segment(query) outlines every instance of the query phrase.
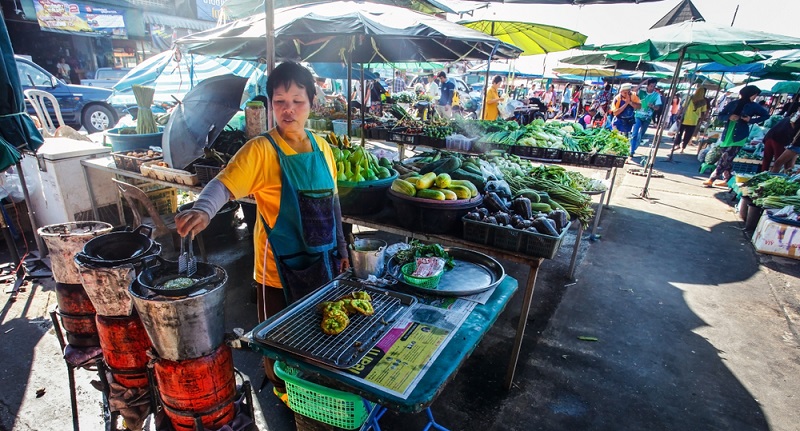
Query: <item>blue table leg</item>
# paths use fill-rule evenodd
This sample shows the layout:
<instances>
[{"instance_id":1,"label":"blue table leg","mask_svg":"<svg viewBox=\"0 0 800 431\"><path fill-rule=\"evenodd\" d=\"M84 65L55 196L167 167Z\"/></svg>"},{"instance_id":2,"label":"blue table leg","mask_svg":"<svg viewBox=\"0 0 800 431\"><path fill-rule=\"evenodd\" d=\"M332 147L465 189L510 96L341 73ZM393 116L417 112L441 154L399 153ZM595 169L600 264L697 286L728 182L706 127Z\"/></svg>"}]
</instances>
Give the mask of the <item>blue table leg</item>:
<instances>
[{"instance_id":1,"label":"blue table leg","mask_svg":"<svg viewBox=\"0 0 800 431\"><path fill-rule=\"evenodd\" d=\"M442 431L449 431L448 429L436 423L431 410L429 406L425 411L428 417L429 421L427 425L424 429L423 431L427 431L431 429L432 428Z\"/></svg>"},{"instance_id":2,"label":"blue table leg","mask_svg":"<svg viewBox=\"0 0 800 431\"><path fill-rule=\"evenodd\" d=\"M363 424L359 431L381 431L381 429L378 422L386 412L388 409L384 407L377 405L369 403L366 399L362 399L366 409L371 412L370 413L364 425Z\"/></svg>"}]
</instances>

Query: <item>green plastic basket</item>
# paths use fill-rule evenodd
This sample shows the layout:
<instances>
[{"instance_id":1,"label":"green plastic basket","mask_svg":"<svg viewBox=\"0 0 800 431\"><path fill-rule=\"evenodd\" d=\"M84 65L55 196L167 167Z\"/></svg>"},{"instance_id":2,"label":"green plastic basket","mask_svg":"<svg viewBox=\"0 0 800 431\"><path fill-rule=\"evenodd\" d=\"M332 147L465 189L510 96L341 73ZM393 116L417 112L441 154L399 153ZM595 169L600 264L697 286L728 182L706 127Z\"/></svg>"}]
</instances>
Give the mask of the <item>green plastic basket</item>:
<instances>
[{"instance_id":1,"label":"green plastic basket","mask_svg":"<svg viewBox=\"0 0 800 431\"><path fill-rule=\"evenodd\" d=\"M290 409L297 413L310 418L333 426L350 430L360 428L366 421L369 415L361 396L329 388L308 381L300 377L297 369L289 367L282 362L276 361L274 367L275 372L278 377L285 381L288 398L288 402Z\"/></svg>"},{"instance_id":2,"label":"green plastic basket","mask_svg":"<svg viewBox=\"0 0 800 431\"><path fill-rule=\"evenodd\" d=\"M412 275L416 268L416 262L411 262L403 265L401 268L405 281L414 286L426 289L436 289L444 271L440 272L436 275L428 277L416 277Z\"/></svg>"}]
</instances>

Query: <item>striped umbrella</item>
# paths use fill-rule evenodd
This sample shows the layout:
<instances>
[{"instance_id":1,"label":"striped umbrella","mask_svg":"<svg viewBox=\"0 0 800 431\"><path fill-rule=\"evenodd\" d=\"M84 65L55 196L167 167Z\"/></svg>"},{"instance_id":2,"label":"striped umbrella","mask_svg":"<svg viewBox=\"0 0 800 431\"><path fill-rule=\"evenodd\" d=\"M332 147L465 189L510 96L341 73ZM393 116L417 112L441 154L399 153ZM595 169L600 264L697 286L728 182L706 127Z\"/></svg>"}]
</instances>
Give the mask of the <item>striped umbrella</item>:
<instances>
[{"instance_id":1,"label":"striped umbrella","mask_svg":"<svg viewBox=\"0 0 800 431\"><path fill-rule=\"evenodd\" d=\"M186 93L203 80L216 76L230 74L251 79L245 89L251 97L260 94L265 94L266 74L266 65L251 61L228 59L207 56L199 54L184 54L176 50L161 53L143 62L129 72L113 87L112 104L117 105L124 105L135 104L132 91L133 85L144 85L156 88L155 102L174 102L173 97L181 100Z\"/></svg>"}]
</instances>

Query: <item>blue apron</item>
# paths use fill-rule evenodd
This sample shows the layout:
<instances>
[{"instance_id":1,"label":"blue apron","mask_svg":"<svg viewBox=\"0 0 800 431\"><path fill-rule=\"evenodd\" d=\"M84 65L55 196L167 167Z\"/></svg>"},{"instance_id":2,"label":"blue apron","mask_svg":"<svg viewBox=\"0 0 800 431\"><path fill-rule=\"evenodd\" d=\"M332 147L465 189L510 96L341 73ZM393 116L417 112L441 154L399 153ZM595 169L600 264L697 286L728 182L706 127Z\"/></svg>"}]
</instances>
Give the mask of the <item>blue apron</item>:
<instances>
[{"instance_id":1,"label":"blue apron","mask_svg":"<svg viewBox=\"0 0 800 431\"><path fill-rule=\"evenodd\" d=\"M312 152L286 155L269 134L263 134L270 142L278 155L281 171L281 196L279 212L274 226L270 228L263 217L260 217L267 235L267 241L273 252L287 304L293 303L312 291L330 281L337 273L334 255L336 248L336 225L334 213L335 184L323 153L318 147L315 139L310 133L306 132L312 147Z\"/></svg>"}]
</instances>

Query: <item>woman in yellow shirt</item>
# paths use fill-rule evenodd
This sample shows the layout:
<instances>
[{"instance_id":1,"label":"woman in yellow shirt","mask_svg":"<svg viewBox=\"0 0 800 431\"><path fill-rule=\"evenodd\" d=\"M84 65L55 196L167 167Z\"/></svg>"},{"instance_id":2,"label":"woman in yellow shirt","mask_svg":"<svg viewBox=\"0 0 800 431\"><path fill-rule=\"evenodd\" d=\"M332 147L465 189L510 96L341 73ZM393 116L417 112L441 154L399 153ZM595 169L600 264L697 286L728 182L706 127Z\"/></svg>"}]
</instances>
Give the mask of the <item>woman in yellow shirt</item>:
<instances>
[{"instance_id":1,"label":"woman in yellow shirt","mask_svg":"<svg viewBox=\"0 0 800 431\"><path fill-rule=\"evenodd\" d=\"M502 82L502 77L498 75L493 78L491 85L487 92L484 111L482 119L487 120L496 120L499 116L499 110L498 105L502 98L500 98L498 90Z\"/></svg>"},{"instance_id":2,"label":"woman in yellow shirt","mask_svg":"<svg viewBox=\"0 0 800 431\"><path fill-rule=\"evenodd\" d=\"M707 110L707 103L705 97L706 89L702 87L698 87L689 102L685 112L683 118L680 128L674 139L674 147L673 151L678 149L683 153L694 135L694 133L699 122L703 117Z\"/></svg>"},{"instance_id":3,"label":"woman in yellow shirt","mask_svg":"<svg viewBox=\"0 0 800 431\"><path fill-rule=\"evenodd\" d=\"M256 201L258 215L254 232L255 263L254 278L259 287L257 296L259 321L265 320L308 293L323 285L349 266L341 221L341 213L336 186L336 166L332 150L325 140L303 129L310 113L315 91L314 79L309 71L298 63L284 62L273 70L267 83L267 94L272 106L276 127L246 143L220 174L205 187L191 210L178 214L175 219L177 231L181 236L196 235L208 226L210 220L228 200L253 195ZM273 362L265 358L265 372L275 387L273 392L284 400L286 386L273 372Z\"/></svg>"}]
</instances>

